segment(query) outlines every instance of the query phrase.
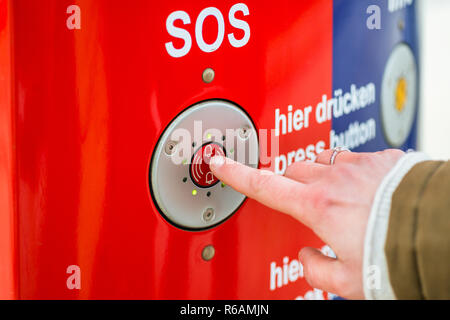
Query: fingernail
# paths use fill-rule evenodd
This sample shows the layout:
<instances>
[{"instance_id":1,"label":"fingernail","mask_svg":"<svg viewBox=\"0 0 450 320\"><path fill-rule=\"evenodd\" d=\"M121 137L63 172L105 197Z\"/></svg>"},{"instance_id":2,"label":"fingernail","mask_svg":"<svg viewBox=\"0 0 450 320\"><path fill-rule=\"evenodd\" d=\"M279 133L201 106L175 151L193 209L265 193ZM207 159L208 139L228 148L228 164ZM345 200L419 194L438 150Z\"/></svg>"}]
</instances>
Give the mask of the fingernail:
<instances>
[{"instance_id":1,"label":"fingernail","mask_svg":"<svg viewBox=\"0 0 450 320\"><path fill-rule=\"evenodd\" d=\"M211 158L210 165L212 168L220 168L225 162L225 158L222 156L213 156L215 157Z\"/></svg>"}]
</instances>

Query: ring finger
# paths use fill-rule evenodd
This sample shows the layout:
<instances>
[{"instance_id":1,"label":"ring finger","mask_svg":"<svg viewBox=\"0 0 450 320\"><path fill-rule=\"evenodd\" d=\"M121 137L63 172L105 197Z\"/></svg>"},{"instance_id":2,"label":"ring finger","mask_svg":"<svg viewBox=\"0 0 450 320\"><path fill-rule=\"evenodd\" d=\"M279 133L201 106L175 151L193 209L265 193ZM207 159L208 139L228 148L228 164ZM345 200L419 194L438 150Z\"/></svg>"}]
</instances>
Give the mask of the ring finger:
<instances>
[{"instance_id":1,"label":"ring finger","mask_svg":"<svg viewBox=\"0 0 450 320\"><path fill-rule=\"evenodd\" d=\"M347 162L353 162L358 156L358 154L350 151L337 151L337 153L335 156L334 163ZM335 151L335 149L329 149L324 151L317 156L316 163L324 165L329 165L331 164L331 160Z\"/></svg>"}]
</instances>

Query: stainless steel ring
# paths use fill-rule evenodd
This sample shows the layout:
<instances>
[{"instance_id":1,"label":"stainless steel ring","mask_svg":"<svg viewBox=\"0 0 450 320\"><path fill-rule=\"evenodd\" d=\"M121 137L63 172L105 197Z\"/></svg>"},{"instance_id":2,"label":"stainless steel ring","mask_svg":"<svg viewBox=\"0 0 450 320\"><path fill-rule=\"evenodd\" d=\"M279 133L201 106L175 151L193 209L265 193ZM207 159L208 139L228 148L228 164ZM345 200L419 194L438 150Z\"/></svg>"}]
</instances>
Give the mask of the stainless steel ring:
<instances>
[{"instance_id":1,"label":"stainless steel ring","mask_svg":"<svg viewBox=\"0 0 450 320\"><path fill-rule=\"evenodd\" d=\"M345 147L335 147L333 150L333 152L330 159L330 165L334 165L335 163L335 161L338 155L343 152L350 152L352 151Z\"/></svg>"}]
</instances>

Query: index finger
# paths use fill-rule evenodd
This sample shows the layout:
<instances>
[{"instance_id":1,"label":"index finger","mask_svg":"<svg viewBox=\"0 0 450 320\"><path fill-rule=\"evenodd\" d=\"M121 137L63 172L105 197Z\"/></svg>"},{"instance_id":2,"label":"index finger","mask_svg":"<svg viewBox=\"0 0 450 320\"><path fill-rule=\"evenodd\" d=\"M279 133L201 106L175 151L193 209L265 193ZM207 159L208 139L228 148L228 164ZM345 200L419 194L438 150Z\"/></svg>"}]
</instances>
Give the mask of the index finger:
<instances>
[{"instance_id":1,"label":"index finger","mask_svg":"<svg viewBox=\"0 0 450 320\"><path fill-rule=\"evenodd\" d=\"M273 209L283 212L296 218L306 225L311 226L313 212L308 204L308 190L306 186L301 183L282 176L276 175L272 171L254 169L219 155L211 159L210 166L211 170L216 177L237 191Z\"/></svg>"}]
</instances>

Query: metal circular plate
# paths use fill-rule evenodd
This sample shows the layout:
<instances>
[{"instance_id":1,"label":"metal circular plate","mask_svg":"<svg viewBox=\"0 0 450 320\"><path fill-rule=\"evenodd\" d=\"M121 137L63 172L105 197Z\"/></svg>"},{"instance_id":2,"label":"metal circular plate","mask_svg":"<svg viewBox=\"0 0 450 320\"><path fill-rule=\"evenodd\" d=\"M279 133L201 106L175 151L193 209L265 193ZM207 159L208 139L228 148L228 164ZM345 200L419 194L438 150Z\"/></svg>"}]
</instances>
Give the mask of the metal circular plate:
<instances>
[{"instance_id":1,"label":"metal circular plate","mask_svg":"<svg viewBox=\"0 0 450 320\"><path fill-rule=\"evenodd\" d=\"M150 184L153 196L161 212L166 219L175 225L186 229L199 230L213 227L227 219L238 209L245 199L245 196L216 180L210 179L211 187L205 186L199 187L198 183L194 183L191 172L191 161L201 148L210 143L221 146L228 157L247 165L256 168L259 161L259 150L258 137L254 126L248 115L237 106L229 102L220 100L212 100L199 103L186 110L173 120L161 137L153 155L150 172Z\"/></svg>"},{"instance_id":2,"label":"metal circular plate","mask_svg":"<svg viewBox=\"0 0 450 320\"><path fill-rule=\"evenodd\" d=\"M382 81L381 96L381 118L384 132L387 142L394 147L401 147L406 141L411 132L416 112L416 108L417 94L416 90L417 86L417 67L414 55L412 51L408 45L401 43L395 47L387 63Z\"/></svg>"}]
</instances>

